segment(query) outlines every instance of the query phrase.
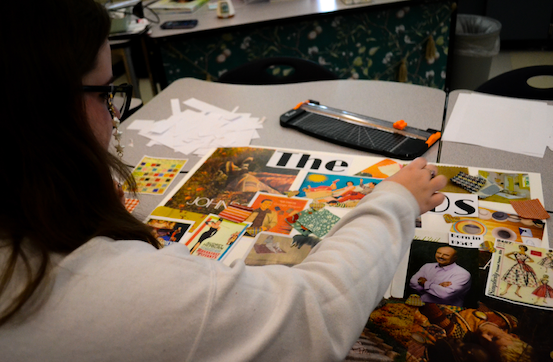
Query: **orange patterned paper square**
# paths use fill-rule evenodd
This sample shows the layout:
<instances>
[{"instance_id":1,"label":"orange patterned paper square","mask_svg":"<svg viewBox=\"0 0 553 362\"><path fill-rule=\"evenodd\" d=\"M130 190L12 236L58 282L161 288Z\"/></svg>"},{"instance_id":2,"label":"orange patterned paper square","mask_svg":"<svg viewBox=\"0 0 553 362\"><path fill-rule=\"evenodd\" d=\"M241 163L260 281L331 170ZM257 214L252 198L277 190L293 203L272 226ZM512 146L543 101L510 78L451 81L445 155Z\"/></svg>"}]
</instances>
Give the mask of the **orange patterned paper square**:
<instances>
[{"instance_id":1,"label":"orange patterned paper square","mask_svg":"<svg viewBox=\"0 0 553 362\"><path fill-rule=\"evenodd\" d=\"M538 199L531 199L533 200L515 201L509 201L515 210L516 213L521 217L531 219L546 219L550 217L549 213L545 209L541 203Z\"/></svg>"},{"instance_id":2,"label":"orange patterned paper square","mask_svg":"<svg viewBox=\"0 0 553 362\"><path fill-rule=\"evenodd\" d=\"M125 201L125 206L127 210L130 213L132 213L139 203L139 200L137 199L132 199L126 198Z\"/></svg>"}]
</instances>

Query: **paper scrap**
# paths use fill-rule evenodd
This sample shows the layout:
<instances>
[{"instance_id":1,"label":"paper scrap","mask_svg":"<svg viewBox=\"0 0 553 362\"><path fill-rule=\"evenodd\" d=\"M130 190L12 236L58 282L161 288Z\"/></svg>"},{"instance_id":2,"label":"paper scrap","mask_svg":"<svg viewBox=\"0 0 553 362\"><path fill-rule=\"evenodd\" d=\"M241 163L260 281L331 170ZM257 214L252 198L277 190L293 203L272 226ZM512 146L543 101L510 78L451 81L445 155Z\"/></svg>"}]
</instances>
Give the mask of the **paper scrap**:
<instances>
[{"instance_id":1,"label":"paper scrap","mask_svg":"<svg viewBox=\"0 0 553 362\"><path fill-rule=\"evenodd\" d=\"M248 113L236 113L238 106L231 112L193 98L183 101L184 106L192 108L181 111L179 99L171 99L172 116L158 121L143 121L132 125L134 129L138 129L140 135L150 139L147 146L160 144L173 149L177 152L202 156L213 148L224 147L234 147L249 146L252 139L260 138L257 130L263 128L259 117L253 117Z\"/></svg>"},{"instance_id":2,"label":"paper scrap","mask_svg":"<svg viewBox=\"0 0 553 362\"><path fill-rule=\"evenodd\" d=\"M553 129L550 118L552 107L545 102L488 95L484 95L476 93L464 94L459 95L445 129L442 140L470 144L537 157L543 157Z\"/></svg>"},{"instance_id":3,"label":"paper scrap","mask_svg":"<svg viewBox=\"0 0 553 362\"><path fill-rule=\"evenodd\" d=\"M514 208L516 213L521 217L528 219L546 219L550 217L549 213L545 209L539 200L540 199L533 199L531 200L525 200L521 201L511 200L510 203Z\"/></svg>"},{"instance_id":4,"label":"paper scrap","mask_svg":"<svg viewBox=\"0 0 553 362\"><path fill-rule=\"evenodd\" d=\"M170 99L171 105L172 115L179 115L181 112L179 99L174 98L176 99Z\"/></svg>"},{"instance_id":5,"label":"paper scrap","mask_svg":"<svg viewBox=\"0 0 553 362\"><path fill-rule=\"evenodd\" d=\"M154 120L135 120L126 128L129 130L142 130L142 129L151 127L155 122Z\"/></svg>"}]
</instances>

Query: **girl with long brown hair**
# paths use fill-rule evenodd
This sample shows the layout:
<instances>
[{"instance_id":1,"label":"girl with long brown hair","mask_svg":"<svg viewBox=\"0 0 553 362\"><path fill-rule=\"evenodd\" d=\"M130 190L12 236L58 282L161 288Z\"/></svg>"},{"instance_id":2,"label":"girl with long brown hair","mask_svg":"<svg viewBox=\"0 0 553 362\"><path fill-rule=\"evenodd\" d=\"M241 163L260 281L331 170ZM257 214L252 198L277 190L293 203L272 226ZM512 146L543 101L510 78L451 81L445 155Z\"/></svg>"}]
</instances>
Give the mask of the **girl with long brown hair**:
<instances>
[{"instance_id":1,"label":"girl with long brown hair","mask_svg":"<svg viewBox=\"0 0 553 362\"><path fill-rule=\"evenodd\" d=\"M228 267L218 262L191 256L185 245L177 243L159 250L150 229L125 210L116 183L129 177L129 172L113 153L109 142L120 114L112 102L113 93L121 87L112 86L111 58L107 40L110 24L105 9L93 0L28 0L23 3L10 1L3 4L0 68L2 93L1 101L3 138L0 150L6 161L0 172L0 335L0 359L4 361L160 361L164 360L217 361L341 361L361 332L371 310L378 304L413 237L415 217L440 204L444 196L435 192L446 185L444 176L433 177L437 169L419 158L379 185L320 242L302 264L290 268L283 266L247 267L240 261Z\"/></svg>"}]
</instances>

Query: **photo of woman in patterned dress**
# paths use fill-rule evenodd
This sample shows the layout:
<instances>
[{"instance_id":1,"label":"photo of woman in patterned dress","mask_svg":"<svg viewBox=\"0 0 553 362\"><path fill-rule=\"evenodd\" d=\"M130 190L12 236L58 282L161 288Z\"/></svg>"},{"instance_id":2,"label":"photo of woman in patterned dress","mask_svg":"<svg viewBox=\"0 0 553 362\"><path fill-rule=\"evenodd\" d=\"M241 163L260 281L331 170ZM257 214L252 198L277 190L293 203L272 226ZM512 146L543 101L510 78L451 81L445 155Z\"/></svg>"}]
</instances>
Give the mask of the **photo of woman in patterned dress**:
<instances>
[{"instance_id":1,"label":"photo of woman in patterned dress","mask_svg":"<svg viewBox=\"0 0 553 362\"><path fill-rule=\"evenodd\" d=\"M553 251L549 251L544 258L541 259L538 263L538 265L543 266L545 269L547 273L548 269L553 269Z\"/></svg>"},{"instance_id":2,"label":"photo of woman in patterned dress","mask_svg":"<svg viewBox=\"0 0 553 362\"><path fill-rule=\"evenodd\" d=\"M525 253L529 249L524 245L519 245L519 252L511 252L505 255L506 258L513 260L517 263L513 266L503 275L502 280L507 283L507 288L499 295L505 295L513 284L518 286L515 293L518 297L523 298L519 293L521 286L534 288L538 286L538 282L537 277L532 267L526 264L535 261Z\"/></svg>"}]
</instances>

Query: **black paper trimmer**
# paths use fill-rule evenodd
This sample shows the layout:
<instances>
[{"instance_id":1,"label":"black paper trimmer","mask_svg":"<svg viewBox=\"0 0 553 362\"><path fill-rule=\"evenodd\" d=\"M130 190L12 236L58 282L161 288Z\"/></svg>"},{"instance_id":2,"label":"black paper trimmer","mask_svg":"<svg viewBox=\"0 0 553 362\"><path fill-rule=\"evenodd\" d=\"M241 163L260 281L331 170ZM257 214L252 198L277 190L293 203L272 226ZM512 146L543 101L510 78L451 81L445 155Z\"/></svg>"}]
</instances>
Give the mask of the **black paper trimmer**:
<instances>
[{"instance_id":1,"label":"black paper trimmer","mask_svg":"<svg viewBox=\"0 0 553 362\"><path fill-rule=\"evenodd\" d=\"M291 110L280 116L280 126L293 128L308 135L340 145L405 160L411 160L424 154L441 136L440 131L429 129L423 130L407 126L403 120L395 123L324 106L315 101L308 100L299 104Z\"/></svg>"}]
</instances>

